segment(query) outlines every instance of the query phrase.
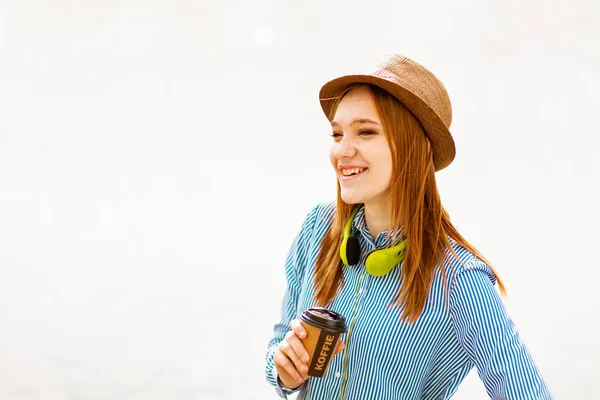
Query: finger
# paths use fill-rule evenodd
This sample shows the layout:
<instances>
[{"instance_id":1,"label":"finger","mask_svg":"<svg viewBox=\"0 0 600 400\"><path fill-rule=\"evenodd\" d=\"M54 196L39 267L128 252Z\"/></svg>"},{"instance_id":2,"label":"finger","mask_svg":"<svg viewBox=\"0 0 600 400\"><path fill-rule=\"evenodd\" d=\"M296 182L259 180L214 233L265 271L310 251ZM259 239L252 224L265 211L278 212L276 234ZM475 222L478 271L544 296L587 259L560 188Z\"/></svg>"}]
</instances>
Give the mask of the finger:
<instances>
[{"instance_id":1,"label":"finger","mask_svg":"<svg viewBox=\"0 0 600 400\"><path fill-rule=\"evenodd\" d=\"M289 331L286 335L285 342L286 340L287 345L285 349L286 353L294 363L297 369L300 373L305 374L308 372L308 368L307 364L309 360L309 357L303 344L293 331Z\"/></svg>"},{"instance_id":2,"label":"finger","mask_svg":"<svg viewBox=\"0 0 600 400\"><path fill-rule=\"evenodd\" d=\"M345 346L345 344L344 342L340 340L337 345L334 354L337 354L344 350Z\"/></svg>"},{"instance_id":3,"label":"finger","mask_svg":"<svg viewBox=\"0 0 600 400\"><path fill-rule=\"evenodd\" d=\"M304 378L299 374L294 365L288 356L280 350L275 353L274 358L274 364L280 367L291 377L300 383L304 382Z\"/></svg>"},{"instance_id":4,"label":"finger","mask_svg":"<svg viewBox=\"0 0 600 400\"><path fill-rule=\"evenodd\" d=\"M297 319L295 319L290 322L290 326L291 328L300 339L302 339L306 338L307 334L307 333L301 322Z\"/></svg>"}]
</instances>

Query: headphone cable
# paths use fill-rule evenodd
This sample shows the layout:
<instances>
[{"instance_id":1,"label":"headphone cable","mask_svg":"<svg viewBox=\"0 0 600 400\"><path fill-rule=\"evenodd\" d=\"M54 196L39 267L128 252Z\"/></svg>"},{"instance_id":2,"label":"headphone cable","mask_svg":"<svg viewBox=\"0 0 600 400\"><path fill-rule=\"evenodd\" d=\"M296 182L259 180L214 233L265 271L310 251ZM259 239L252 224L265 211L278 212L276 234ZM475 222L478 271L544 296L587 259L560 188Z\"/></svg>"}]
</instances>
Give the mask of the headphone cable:
<instances>
[{"instance_id":1,"label":"headphone cable","mask_svg":"<svg viewBox=\"0 0 600 400\"><path fill-rule=\"evenodd\" d=\"M365 269L357 284L355 292L354 306L352 320L346 338L346 347L344 352L344 356L342 364L343 373L343 377L342 386L339 399L342 400L344 397L347 380L347 362L348 348L350 341L351 334L356 320L356 316L358 304L358 296L361 284L367 272Z\"/></svg>"}]
</instances>

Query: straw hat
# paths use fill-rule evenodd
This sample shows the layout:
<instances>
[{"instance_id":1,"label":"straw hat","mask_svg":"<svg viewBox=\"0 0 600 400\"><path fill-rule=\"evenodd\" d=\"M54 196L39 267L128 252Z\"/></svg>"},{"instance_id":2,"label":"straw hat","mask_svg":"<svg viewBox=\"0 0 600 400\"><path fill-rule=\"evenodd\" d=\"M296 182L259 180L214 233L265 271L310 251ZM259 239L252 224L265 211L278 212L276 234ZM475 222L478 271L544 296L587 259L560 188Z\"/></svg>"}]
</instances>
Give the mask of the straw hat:
<instances>
[{"instance_id":1,"label":"straw hat","mask_svg":"<svg viewBox=\"0 0 600 400\"><path fill-rule=\"evenodd\" d=\"M393 54L385 57L378 65L374 72L364 74L343 76L329 81L321 88L319 96L322 109L327 117L334 102L345 88L354 83L366 83L375 85L390 93L407 107L417 118L423 127L432 147L434 167L437 172L449 165L455 157L455 148L454 141L449 131L452 118L451 104L447 91L441 82L429 71L419 64L401 55Z\"/></svg>"}]
</instances>

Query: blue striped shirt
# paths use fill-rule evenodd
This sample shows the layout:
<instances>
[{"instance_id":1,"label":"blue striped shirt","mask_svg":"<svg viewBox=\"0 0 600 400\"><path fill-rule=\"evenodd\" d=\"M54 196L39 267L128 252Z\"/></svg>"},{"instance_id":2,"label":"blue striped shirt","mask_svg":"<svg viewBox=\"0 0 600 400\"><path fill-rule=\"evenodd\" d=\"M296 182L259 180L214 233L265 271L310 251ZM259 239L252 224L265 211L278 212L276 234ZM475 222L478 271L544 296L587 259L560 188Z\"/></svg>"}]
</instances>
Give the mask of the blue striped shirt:
<instances>
[{"instance_id":1,"label":"blue striped shirt","mask_svg":"<svg viewBox=\"0 0 600 400\"><path fill-rule=\"evenodd\" d=\"M491 399L552 399L549 390L508 314L494 286L496 280L490 268L462 246L451 239L451 244L463 263L453 260L446 270L449 287L449 302L444 299L444 284L439 267L435 275L423 313L415 323L409 324L401 319L401 309L385 307L395 298L401 283L401 263L384 277L375 277L366 273L364 262L368 252L385 245L389 232L381 232L374 242L365 222L363 205L352 223L353 234L358 238L362 251L360 263L343 268L344 286L329 308L345 316L352 331L349 343L345 333L341 338L346 344L345 350L333 358L324 378L309 377L297 390L299 399L323 400L340 398L345 375L344 399L358 400L377 399L449 399L474 365ZM277 382L277 371L273 362L273 357L279 343L290 329L289 324L305 310L315 305L313 275L320 242L333 220L335 203L320 203L309 212L289 251L285 264L287 285L281 308L281 319L274 327L274 335L269 343L266 358L266 379L284 399L291 391L281 389ZM347 359L344 371L343 366L344 351Z\"/></svg>"}]
</instances>

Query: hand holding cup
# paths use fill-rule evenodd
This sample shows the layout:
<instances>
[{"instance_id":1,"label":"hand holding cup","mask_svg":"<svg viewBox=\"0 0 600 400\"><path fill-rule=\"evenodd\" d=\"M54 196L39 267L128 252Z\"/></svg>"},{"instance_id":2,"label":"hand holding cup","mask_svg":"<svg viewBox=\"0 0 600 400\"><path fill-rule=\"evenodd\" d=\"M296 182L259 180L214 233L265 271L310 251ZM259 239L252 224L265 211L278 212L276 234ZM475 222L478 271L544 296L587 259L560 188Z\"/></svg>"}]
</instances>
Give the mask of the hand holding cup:
<instances>
[{"instance_id":1,"label":"hand holding cup","mask_svg":"<svg viewBox=\"0 0 600 400\"><path fill-rule=\"evenodd\" d=\"M280 380L284 387L292 389L297 388L307 379L309 375L322 377L332 356L342 351L345 345L339 338L340 334L345 331L345 320L338 314L322 309L311 308L303 314L303 321L296 319L291 321L290 325L291 329L280 343L274 355L274 361ZM343 323L343 328L337 330L340 331L329 336L327 329L321 332L321 328L330 328L325 326L318 328L314 326L314 312L321 317L323 312L327 312L342 319L339 323ZM325 357L325 364L318 362L323 360L324 350L331 353ZM317 317L318 321L323 322L321 318Z\"/></svg>"}]
</instances>

